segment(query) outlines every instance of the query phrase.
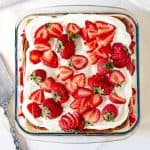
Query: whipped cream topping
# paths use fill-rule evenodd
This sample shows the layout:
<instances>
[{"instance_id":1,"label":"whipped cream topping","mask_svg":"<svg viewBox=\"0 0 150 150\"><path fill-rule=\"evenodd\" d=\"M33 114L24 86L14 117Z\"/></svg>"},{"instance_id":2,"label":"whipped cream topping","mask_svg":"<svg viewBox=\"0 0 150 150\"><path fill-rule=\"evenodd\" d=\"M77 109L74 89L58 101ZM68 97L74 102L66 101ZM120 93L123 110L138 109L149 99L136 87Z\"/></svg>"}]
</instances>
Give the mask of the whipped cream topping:
<instances>
[{"instance_id":1,"label":"whipped cream topping","mask_svg":"<svg viewBox=\"0 0 150 150\"><path fill-rule=\"evenodd\" d=\"M84 27L85 23L85 20L95 21L99 20L112 24L116 27L115 36L113 42L119 42L123 43L128 49L131 41L130 35L127 33L125 25L118 19L110 16L99 15L71 14L67 14L69 15L60 16L53 18L55 17L46 16L42 16L35 18L27 25L25 29L26 37L29 43L29 47L26 54L26 66L24 82L24 102L22 105L22 110L26 118L33 124L40 127L44 127L50 130L51 131L61 131L61 130L58 124L58 120L59 120L61 116L55 119L47 119L40 117L35 119L30 113L27 108L27 106L30 102L29 97L31 93L39 88L34 82L30 80L30 74L36 69L43 69L47 72L47 76L51 76L55 78L57 74L58 74L57 69L50 68L46 66L41 63L34 65L30 62L29 57L29 53L34 47L34 34L37 29L42 25L49 22L59 22L63 25L64 29L66 27L68 23L73 22L80 26L80 27ZM124 69L119 69L124 75L126 80L125 81L121 87L117 87L114 89L117 94L126 99L126 103L122 105L113 104L117 107L118 111L118 115L113 122L108 122L102 119L102 118L96 123L95 124L86 126L87 129L95 129L102 130L112 128L114 128L122 124L127 118L129 111L128 105L129 105L130 98L132 95L132 89L133 81L132 77L129 72L126 68L122 68ZM87 77L91 76L97 72L97 69L95 65L91 65L89 63L86 68L76 71L76 73L85 73ZM76 46L76 54L80 54L86 56L87 56L86 50L87 50L86 46L84 45L82 39L78 40L75 40ZM73 100L74 99L70 96L69 100L65 103L63 104L64 110L62 114L62 115L66 113L67 112L72 112L74 111L70 108L70 104ZM107 95L104 97L104 101L99 107L98 105L98 109L102 110L105 105L109 103L111 103ZM68 60L65 60L60 57L58 53L59 64L62 65L68 65ZM45 96L46 98L51 97L51 94L45 92ZM52 49L54 48L53 46Z\"/></svg>"}]
</instances>

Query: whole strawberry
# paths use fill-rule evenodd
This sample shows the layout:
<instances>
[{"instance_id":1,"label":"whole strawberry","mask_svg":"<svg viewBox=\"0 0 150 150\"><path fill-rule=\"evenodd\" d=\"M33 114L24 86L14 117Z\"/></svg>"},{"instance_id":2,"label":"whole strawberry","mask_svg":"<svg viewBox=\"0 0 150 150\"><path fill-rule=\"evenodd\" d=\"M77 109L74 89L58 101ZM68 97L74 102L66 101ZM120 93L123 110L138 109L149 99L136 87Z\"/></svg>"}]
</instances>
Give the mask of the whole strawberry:
<instances>
[{"instance_id":1,"label":"whole strawberry","mask_svg":"<svg viewBox=\"0 0 150 150\"><path fill-rule=\"evenodd\" d=\"M45 118L53 119L59 116L60 116L63 111L63 109L60 103L59 102L55 102L54 99L50 98L48 98L43 102L42 111L42 116Z\"/></svg>"},{"instance_id":2,"label":"whole strawberry","mask_svg":"<svg viewBox=\"0 0 150 150\"><path fill-rule=\"evenodd\" d=\"M116 66L114 67L122 68L126 66L130 61L130 55L126 47L121 43L114 43L112 47L112 53L111 57L113 61L113 64Z\"/></svg>"},{"instance_id":3,"label":"whole strawberry","mask_svg":"<svg viewBox=\"0 0 150 150\"><path fill-rule=\"evenodd\" d=\"M64 59L69 59L73 54L74 56L75 50L75 45L73 40L67 40L63 42L62 43L61 48L59 49L61 57Z\"/></svg>"},{"instance_id":4,"label":"whole strawberry","mask_svg":"<svg viewBox=\"0 0 150 150\"><path fill-rule=\"evenodd\" d=\"M56 101L60 101L58 102L63 103L67 101L69 97L68 92L65 86L64 84L63 86L63 84L59 82L54 82L56 83L52 84L51 90L53 94L53 96L55 100Z\"/></svg>"},{"instance_id":5,"label":"whole strawberry","mask_svg":"<svg viewBox=\"0 0 150 150\"><path fill-rule=\"evenodd\" d=\"M109 95L115 86L112 82L110 82L108 77L104 75L101 75L98 73L94 75L89 78L88 81L89 86L93 88L95 94L105 95Z\"/></svg>"}]
</instances>

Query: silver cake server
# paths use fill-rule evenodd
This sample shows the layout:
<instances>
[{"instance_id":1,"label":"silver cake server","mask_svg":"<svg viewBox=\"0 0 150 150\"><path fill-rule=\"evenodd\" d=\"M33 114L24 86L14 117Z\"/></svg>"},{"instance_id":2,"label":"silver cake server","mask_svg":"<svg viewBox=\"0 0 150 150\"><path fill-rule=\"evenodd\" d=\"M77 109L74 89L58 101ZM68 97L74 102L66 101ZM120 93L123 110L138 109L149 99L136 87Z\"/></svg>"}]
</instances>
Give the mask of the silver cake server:
<instances>
[{"instance_id":1,"label":"silver cake server","mask_svg":"<svg viewBox=\"0 0 150 150\"><path fill-rule=\"evenodd\" d=\"M4 113L5 115L8 119L10 126L10 131L14 141L15 147L16 145L16 150L26 150L24 145L24 148L22 145L22 140L21 142L22 137L17 133L15 128L12 122L11 123L9 112L8 107L10 100L11 97L13 93L13 85L9 75L5 66L1 55L0 56L0 106L4 109Z\"/></svg>"}]
</instances>

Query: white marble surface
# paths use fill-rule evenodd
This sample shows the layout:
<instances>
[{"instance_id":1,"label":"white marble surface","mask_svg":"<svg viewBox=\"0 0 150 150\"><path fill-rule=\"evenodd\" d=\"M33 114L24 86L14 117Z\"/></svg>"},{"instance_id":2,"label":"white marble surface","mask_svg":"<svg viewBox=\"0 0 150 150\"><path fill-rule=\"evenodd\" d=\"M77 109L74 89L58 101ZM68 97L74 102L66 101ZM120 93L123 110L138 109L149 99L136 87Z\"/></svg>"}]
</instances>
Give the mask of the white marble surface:
<instances>
[{"instance_id":1,"label":"white marble surface","mask_svg":"<svg viewBox=\"0 0 150 150\"><path fill-rule=\"evenodd\" d=\"M133 13L136 17L139 23L140 31L140 59L141 81L141 123L139 128L134 135L129 138L128 139L116 142L99 144L85 144L83 145L79 144L75 145L69 144L61 144L45 142L41 142L37 141L27 140L28 147L27 150L50 150L48 149L55 150L76 150L76 149L80 150L84 149L89 150L120 150L120 148L123 150L131 149L142 150L140 149L149 150L150 148L150 91L150 79L149 81L150 71L149 67L150 65L150 24L150 11L147 11L138 7L133 4L128 0L88 0L84 1L78 0L70 0L72 1L66 0L24 0L24 2L13 5L6 8L0 9L0 52L4 57L10 72L13 77L14 71L14 27L15 21L17 16L22 14L25 11L29 9L52 5L61 4L94 4L112 6L117 6L121 7L126 8ZM2 110L0 108L0 149L11 150L15 150L11 137L9 133L9 129L7 121L2 114Z\"/></svg>"}]
</instances>

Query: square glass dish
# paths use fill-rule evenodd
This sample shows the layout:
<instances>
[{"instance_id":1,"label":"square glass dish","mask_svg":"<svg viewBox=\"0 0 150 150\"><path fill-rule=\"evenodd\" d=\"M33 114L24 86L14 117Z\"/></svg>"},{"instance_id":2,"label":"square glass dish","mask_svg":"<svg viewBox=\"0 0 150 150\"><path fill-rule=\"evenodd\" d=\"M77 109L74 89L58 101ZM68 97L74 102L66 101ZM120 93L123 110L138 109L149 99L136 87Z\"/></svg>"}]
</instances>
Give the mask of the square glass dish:
<instances>
[{"instance_id":1,"label":"square glass dish","mask_svg":"<svg viewBox=\"0 0 150 150\"><path fill-rule=\"evenodd\" d=\"M36 139L41 139L61 142L65 142L64 138L67 138L67 142L75 143L108 141L121 139L130 135L138 125L140 118L140 96L139 73L139 56L138 25L136 19L126 10L119 8L112 7L76 5L76 6L68 5L70 6L53 6L31 11L19 20L16 26L15 33L15 60L16 64L15 71L15 116L16 124L19 130L26 135ZM62 93L58 90L60 86L61 81L61 89L68 91L69 94L63 99ZM55 81L50 86L50 81L49 77L53 77ZM70 90L74 83L73 92Z\"/></svg>"}]
</instances>

